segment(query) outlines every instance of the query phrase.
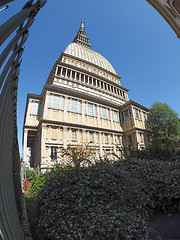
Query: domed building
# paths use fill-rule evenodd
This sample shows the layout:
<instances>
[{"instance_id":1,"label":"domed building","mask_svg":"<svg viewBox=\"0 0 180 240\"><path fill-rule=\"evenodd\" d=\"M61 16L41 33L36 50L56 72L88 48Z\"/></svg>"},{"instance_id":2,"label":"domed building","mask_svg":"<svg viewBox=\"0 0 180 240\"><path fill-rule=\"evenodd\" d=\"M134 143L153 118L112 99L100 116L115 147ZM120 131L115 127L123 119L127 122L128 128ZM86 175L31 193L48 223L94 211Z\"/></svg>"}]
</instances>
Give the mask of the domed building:
<instances>
[{"instance_id":1,"label":"domed building","mask_svg":"<svg viewBox=\"0 0 180 240\"><path fill-rule=\"evenodd\" d=\"M23 158L26 163L32 166L37 165L42 169L51 167L55 161L61 163L64 161L61 154L62 148L66 148L70 146L82 145L88 143L91 148L94 149L94 157L104 157L108 158L113 153L121 157L121 148L130 144L142 149L149 143L149 131L146 126L148 109L137 103L129 100L128 95L128 90L120 85L120 78L111 64L106 58L92 49L85 31L83 20L78 32L72 43L68 45L55 64L40 95L28 94L27 99L23 131Z\"/></svg>"}]
</instances>

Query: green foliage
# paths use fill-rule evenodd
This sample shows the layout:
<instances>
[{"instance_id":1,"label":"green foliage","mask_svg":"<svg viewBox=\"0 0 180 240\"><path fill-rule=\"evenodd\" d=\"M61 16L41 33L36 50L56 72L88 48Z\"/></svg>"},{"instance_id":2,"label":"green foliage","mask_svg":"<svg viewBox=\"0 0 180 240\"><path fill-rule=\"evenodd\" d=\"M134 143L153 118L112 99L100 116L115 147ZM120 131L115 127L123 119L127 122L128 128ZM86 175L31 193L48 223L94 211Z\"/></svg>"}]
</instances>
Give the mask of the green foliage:
<instances>
[{"instance_id":1,"label":"green foliage","mask_svg":"<svg viewBox=\"0 0 180 240\"><path fill-rule=\"evenodd\" d=\"M29 181L33 181L31 180L35 179L38 174L38 173L37 169L26 169L26 179Z\"/></svg>"},{"instance_id":2,"label":"green foliage","mask_svg":"<svg viewBox=\"0 0 180 240\"><path fill-rule=\"evenodd\" d=\"M152 159L161 160L165 160L170 159L172 158L172 154L170 150L168 149L160 149L158 145L157 147L155 144L154 144L147 146L144 150L134 149L130 148L132 149L129 151L129 159L135 158L140 159L149 159L154 160Z\"/></svg>"},{"instance_id":3,"label":"green foliage","mask_svg":"<svg viewBox=\"0 0 180 240\"><path fill-rule=\"evenodd\" d=\"M171 109L167 104L158 102L154 102L156 103L153 103L149 113L148 116L148 123L150 128L151 128L153 135L153 139L152 144L156 150L157 149L163 150L166 149L171 150L171 148L172 144L179 141L180 139L180 125L179 121L178 114Z\"/></svg>"},{"instance_id":4,"label":"green foliage","mask_svg":"<svg viewBox=\"0 0 180 240\"><path fill-rule=\"evenodd\" d=\"M37 196L37 195L46 182L52 178L57 177L59 175L63 174L63 173L72 169L72 167L68 166L60 167L62 166L56 165L51 170L47 171L43 174L38 175L37 173L34 178L33 178L31 182L31 186L29 190L29 194L31 195L26 195L26 197L30 197L31 198Z\"/></svg>"},{"instance_id":5,"label":"green foliage","mask_svg":"<svg viewBox=\"0 0 180 240\"><path fill-rule=\"evenodd\" d=\"M180 204L180 192L179 188L180 182L180 161L176 160L172 161L144 160L123 160L115 162L111 164L107 162L94 165L88 168L81 168L78 174L75 170L69 171L52 179L46 183L36 199L37 209L36 221L33 226L37 239L65 239L69 240L78 239L95 239L99 240L106 239L118 239L127 240L144 239L153 240L157 239L149 225L149 220L158 212L170 212L177 211Z\"/></svg>"}]
</instances>

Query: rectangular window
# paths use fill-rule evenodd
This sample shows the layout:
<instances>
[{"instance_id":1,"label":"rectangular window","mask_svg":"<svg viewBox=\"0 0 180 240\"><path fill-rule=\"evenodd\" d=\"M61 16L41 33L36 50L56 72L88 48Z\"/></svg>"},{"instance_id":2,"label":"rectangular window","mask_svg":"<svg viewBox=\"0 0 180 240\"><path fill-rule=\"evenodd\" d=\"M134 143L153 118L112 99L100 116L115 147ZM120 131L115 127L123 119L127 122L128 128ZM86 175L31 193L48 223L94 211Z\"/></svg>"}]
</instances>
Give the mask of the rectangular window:
<instances>
[{"instance_id":1,"label":"rectangular window","mask_svg":"<svg viewBox=\"0 0 180 240\"><path fill-rule=\"evenodd\" d=\"M124 117L123 115L124 120L122 121L128 121L131 117L131 111L132 110L128 109L127 110L123 112Z\"/></svg>"},{"instance_id":2,"label":"rectangular window","mask_svg":"<svg viewBox=\"0 0 180 240\"><path fill-rule=\"evenodd\" d=\"M87 114L87 115L96 117L97 115L97 106L91 103L89 103L85 102L85 114Z\"/></svg>"},{"instance_id":3,"label":"rectangular window","mask_svg":"<svg viewBox=\"0 0 180 240\"><path fill-rule=\"evenodd\" d=\"M113 111L113 120L117 122L119 122L119 112L117 111Z\"/></svg>"},{"instance_id":4,"label":"rectangular window","mask_svg":"<svg viewBox=\"0 0 180 240\"><path fill-rule=\"evenodd\" d=\"M54 95L53 94L52 103L52 108L59 109L60 107L60 96Z\"/></svg>"},{"instance_id":5,"label":"rectangular window","mask_svg":"<svg viewBox=\"0 0 180 240\"><path fill-rule=\"evenodd\" d=\"M88 103L87 107L89 108L87 109L88 115L93 116L93 104L89 103Z\"/></svg>"},{"instance_id":6,"label":"rectangular window","mask_svg":"<svg viewBox=\"0 0 180 240\"><path fill-rule=\"evenodd\" d=\"M60 109L63 110L64 110L64 97L61 97L60 105Z\"/></svg>"},{"instance_id":7,"label":"rectangular window","mask_svg":"<svg viewBox=\"0 0 180 240\"><path fill-rule=\"evenodd\" d=\"M126 121L130 120L129 119L129 114L127 109L124 113L125 122Z\"/></svg>"},{"instance_id":8,"label":"rectangular window","mask_svg":"<svg viewBox=\"0 0 180 240\"><path fill-rule=\"evenodd\" d=\"M140 110L139 110L135 108L135 115L136 119L141 119L141 115Z\"/></svg>"},{"instance_id":9,"label":"rectangular window","mask_svg":"<svg viewBox=\"0 0 180 240\"><path fill-rule=\"evenodd\" d=\"M81 113L82 111L82 101L81 100L73 99L68 98L67 105L67 111L70 111L76 113Z\"/></svg>"},{"instance_id":10,"label":"rectangular window","mask_svg":"<svg viewBox=\"0 0 180 240\"><path fill-rule=\"evenodd\" d=\"M117 151L117 155L119 159L122 159L122 151L118 150Z\"/></svg>"},{"instance_id":11,"label":"rectangular window","mask_svg":"<svg viewBox=\"0 0 180 240\"><path fill-rule=\"evenodd\" d=\"M110 159L110 150L104 150L105 154L105 159L108 160Z\"/></svg>"},{"instance_id":12,"label":"rectangular window","mask_svg":"<svg viewBox=\"0 0 180 240\"><path fill-rule=\"evenodd\" d=\"M94 142L94 136L93 132L89 132L89 140L91 143Z\"/></svg>"},{"instance_id":13,"label":"rectangular window","mask_svg":"<svg viewBox=\"0 0 180 240\"><path fill-rule=\"evenodd\" d=\"M142 144L143 140L143 135L144 134L140 133L140 141Z\"/></svg>"},{"instance_id":14,"label":"rectangular window","mask_svg":"<svg viewBox=\"0 0 180 240\"><path fill-rule=\"evenodd\" d=\"M53 161L57 160L57 147L51 147L51 160Z\"/></svg>"},{"instance_id":15,"label":"rectangular window","mask_svg":"<svg viewBox=\"0 0 180 240\"><path fill-rule=\"evenodd\" d=\"M52 95L51 93L48 97L48 106L50 109L52 100Z\"/></svg>"},{"instance_id":16,"label":"rectangular window","mask_svg":"<svg viewBox=\"0 0 180 240\"><path fill-rule=\"evenodd\" d=\"M72 130L72 141L76 141L77 140L76 135L76 130Z\"/></svg>"},{"instance_id":17,"label":"rectangular window","mask_svg":"<svg viewBox=\"0 0 180 240\"><path fill-rule=\"evenodd\" d=\"M71 99L71 111L73 112L77 112L78 108L77 104L77 100L75 99Z\"/></svg>"},{"instance_id":18,"label":"rectangular window","mask_svg":"<svg viewBox=\"0 0 180 240\"><path fill-rule=\"evenodd\" d=\"M78 113L81 113L82 111L82 103L79 99L78 104Z\"/></svg>"},{"instance_id":19,"label":"rectangular window","mask_svg":"<svg viewBox=\"0 0 180 240\"><path fill-rule=\"evenodd\" d=\"M97 107L98 106L94 105L94 115L96 118L97 114Z\"/></svg>"},{"instance_id":20,"label":"rectangular window","mask_svg":"<svg viewBox=\"0 0 180 240\"><path fill-rule=\"evenodd\" d=\"M147 117L147 113L143 112L144 120L146 123L148 119Z\"/></svg>"},{"instance_id":21,"label":"rectangular window","mask_svg":"<svg viewBox=\"0 0 180 240\"><path fill-rule=\"evenodd\" d=\"M51 108L64 110L64 97L58 96L59 95L54 95L50 94L48 100L48 107Z\"/></svg>"},{"instance_id":22,"label":"rectangular window","mask_svg":"<svg viewBox=\"0 0 180 240\"><path fill-rule=\"evenodd\" d=\"M105 136L105 144L108 144L109 143L109 139L108 134L103 135Z\"/></svg>"},{"instance_id":23,"label":"rectangular window","mask_svg":"<svg viewBox=\"0 0 180 240\"><path fill-rule=\"evenodd\" d=\"M100 107L100 117L105 119L109 119L109 109L104 107Z\"/></svg>"},{"instance_id":24,"label":"rectangular window","mask_svg":"<svg viewBox=\"0 0 180 240\"><path fill-rule=\"evenodd\" d=\"M117 144L121 144L121 137L119 136L117 136Z\"/></svg>"},{"instance_id":25,"label":"rectangular window","mask_svg":"<svg viewBox=\"0 0 180 240\"><path fill-rule=\"evenodd\" d=\"M32 103L31 101L31 106L30 113L36 115L38 114L39 103L34 101Z\"/></svg>"}]
</instances>

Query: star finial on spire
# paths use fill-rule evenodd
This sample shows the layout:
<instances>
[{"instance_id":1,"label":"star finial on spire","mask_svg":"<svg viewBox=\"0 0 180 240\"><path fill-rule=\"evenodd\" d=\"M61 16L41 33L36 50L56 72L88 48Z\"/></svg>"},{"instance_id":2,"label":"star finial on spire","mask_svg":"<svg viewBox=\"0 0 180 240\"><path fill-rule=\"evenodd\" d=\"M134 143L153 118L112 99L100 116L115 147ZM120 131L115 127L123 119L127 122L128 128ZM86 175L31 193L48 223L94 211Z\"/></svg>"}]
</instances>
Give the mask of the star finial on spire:
<instances>
[{"instance_id":1,"label":"star finial on spire","mask_svg":"<svg viewBox=\"0 0 180 240\"><path fill-rule=\"evenodd\" d=\"M73 41L74 42L82 45L89 48L92 46L89 44L89 39L86 35L85 28L84 19L82 19L80 27L78 32L76 36Z\"/></svg>"}]
</instances>

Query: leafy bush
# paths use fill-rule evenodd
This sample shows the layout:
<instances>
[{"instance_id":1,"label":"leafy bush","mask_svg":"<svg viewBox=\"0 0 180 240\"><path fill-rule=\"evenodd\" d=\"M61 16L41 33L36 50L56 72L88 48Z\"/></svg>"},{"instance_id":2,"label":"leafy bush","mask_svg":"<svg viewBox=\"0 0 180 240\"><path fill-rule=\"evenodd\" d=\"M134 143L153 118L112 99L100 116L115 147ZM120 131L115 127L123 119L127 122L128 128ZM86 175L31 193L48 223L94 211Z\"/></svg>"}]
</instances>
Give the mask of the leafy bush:
<instances>
[{"instance_id":1,"label":"leafy bush","mask_svg":"<svg viewBox=\"0 0 180 240\"><path fill-rule=\"evenodd\" d=\"M63 174L63 172L68 171L72 169L72 167L68 166L60 167L62 166L56 165L51 170L44 173L45 174L39 174L41 175L36 174L31 182L31 186L29 190L29 194L25 196L28 197L33 197L37 196L37 195L46 182L52 178L53 178L61 174Z\"/></svg>"},{"instance_id":2,"label":"leafy bush","mask_svg":"<svg viewBox=\"0 0 180 240\"><path fill-rule=\"evenodd\" d=\"M35 201L37 205L36 220L33 224L33 229L36 235L36 239L44 239L48 240L63 239L84 239L95 239L99 240L103 239L119 239L123 240L130 239L153 240L158 239L153 232L149 225L149 220L158 212L170 212L178 210L180 197L180 161L174 161L140 160L139 159L119 161L112 164L106 163L101 163L85 169L80 169L79 174L74 170L66 172L62 175L57 176L46 183L41 191Z\"/></svg>"},{"instance_id":3,"label":"leafy bush","mask_svg":"<svg viewBox=\"0 0 180 240\"><path fill-rule=\"evenodd\" d=\"M154 144L147 146L146 148L142 150L136 149L131 148L129 151L129 159L134 158L151 160L155 159L160 160L165 160L173 158L173 155L169 149L163 149L163 150L158 146Z\"/></svg>"},{"instance_id":4,"label":"leafy bush","mask_svg":"<svg viewBox=\"0 0 180 240\"><path fill-rule=\"evenodd\" d=\"M35 179L38 174L38 173L37 169L26 169L26 179L29 181L33 181L31 180Z\"/></svg>"}]
</instances>

